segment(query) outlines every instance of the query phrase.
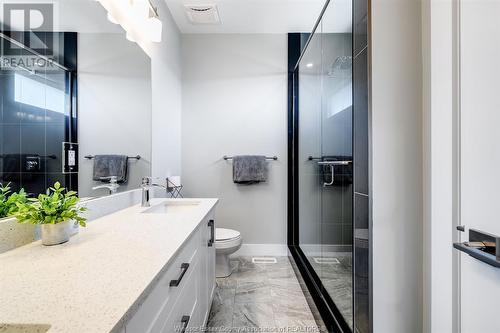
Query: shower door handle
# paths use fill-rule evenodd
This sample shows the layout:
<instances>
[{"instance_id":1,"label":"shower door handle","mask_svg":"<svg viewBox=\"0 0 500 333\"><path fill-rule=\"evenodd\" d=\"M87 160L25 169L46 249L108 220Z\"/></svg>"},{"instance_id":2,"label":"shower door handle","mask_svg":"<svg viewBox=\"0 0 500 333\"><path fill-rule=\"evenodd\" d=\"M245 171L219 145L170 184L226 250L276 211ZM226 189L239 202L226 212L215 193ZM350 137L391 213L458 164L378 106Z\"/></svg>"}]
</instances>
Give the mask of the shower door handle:
<instances>
[{"instance_id":1,"label":"shower door handle","mask_svg":"<svg viewBox=\"0 0 500 333\"><path fill-rule=\"evenodd\" d=\"M352 163L352 161L345 160L343 161L320 161L319 160L318 165L323 166L329 166L331 174L331 181L329 182L324 182L323 185L325 187L332 186L334 183L334 177L335 175L334 166L343 165L347 165L350 163Z\"/></svg>"},{"instance_id":2,"label":"shower door handle","mask_svg":"<svg viewBox=\"0 0 500 333\"><path fill-rule=\"evenodd\" d=\"M323 187L325 187L332 186L334 183L334 165L332 165L330 164L329 166L331 174L331 181L329 183L325 182L323 183Z\"/></svg>"}]
</instances>

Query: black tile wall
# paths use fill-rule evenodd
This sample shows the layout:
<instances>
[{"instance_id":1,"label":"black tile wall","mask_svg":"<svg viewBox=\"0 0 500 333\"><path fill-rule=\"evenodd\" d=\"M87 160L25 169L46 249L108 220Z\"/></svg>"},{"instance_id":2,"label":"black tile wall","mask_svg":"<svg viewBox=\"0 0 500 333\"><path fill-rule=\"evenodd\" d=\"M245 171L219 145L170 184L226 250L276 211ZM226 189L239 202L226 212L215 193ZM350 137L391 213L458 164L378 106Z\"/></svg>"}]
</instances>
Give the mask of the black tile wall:
<instances>
[{"instance_id":1,"label":"black tile wall","mask_svg":"<svg viewBox=\"0 0 500 333\"><path fill-rule=\"evenodd\" d=\"M355 193L354 200L355 219L355 223L354 228L358 230L368 230L369 226L369 197L363 194Z\"/></svg>"},{"instance_id":2,"label":"black tile wall","mask_svg":"<svg viewBox=\"0 0 500 333\"><path fill-rule=\"evenodd\" d=\"M353 0L353 6L354 14L353 12L354 22L354 55L357 55L363 49L367 46L367 23L368 18L367 14L368 0Z\"/></svg>"},{"instance_id":3,"label":"black tile wall","mask_svg":"<svg viewBox=\"0 0 500 333\"><path fill-rule=\"evenodd\" d=\"M11 183L11 187L15 191L22 187L29 193L33 195L45 192L45 189L56 181L60 182L65 186L75 189L71 184L65 184L72 178L62 174L62 142L67 141L68 117L71 111L68 103L63 113L24 103L16 99L16 78L23 77L65 91L66 98L69 98L67 87L69 83L70 76L62 71L54 71L46 75L40 71L34 74L19 70L15 71L11 69L0 69L0 183ZM65 39L53 44L60 48L52 53L59 62L67 64L64 58L68 53L76 62L76 34L56 33L55 38ZM17 54L20 50L3 47L2 52L9 50L10 54ZM23 34L16 34L14 38L22 41ZM5 47L4 39L0 39ZM40 36L44 40L44 35Z\"/></svg>"},{"instance_id":4,"label":"black tile wall","mask_svg":"<svg viewBox=\"0 0 500 333\"><path fill-rule=\"evenodd\" d=\"M354 19L353 36L354 44L353 81L354 161L354 236L354 317L355 331L361 333L368 333L372 332L370 316L371 299L370 286L370 218L369 195L370 191L369 174L369 103L368 46L368 0L353 0Z\"/></svg>"},{"instance_id":5,"label":"black tile wall","mask_svg":"<svg viewBox=\"0 0 500 333\"><path fill-rule=\"evenodd\" d=\"M370 295L369 288L369 242L367 239L355 238L355 272L354 281L355 285L354 298L355 309L354 307L356 332L363 333L371 332L369 314L370 301L369 296Z\"/></svg>"},{"instance_id":6,"label":"black tile wall","mask_svg":"<svg viewBox=\"0 0 500 333\"><path fill-rule=\"evenodd\" d=\"M368 79L367 71L368 67L367 60L367 48L354 59L353 65L354 85L353 97L354 119L354 158L355 162L354 166L355 182L355 192L368 194L368 142L369 129L368 126Z\"/></svg>"}]
</instances>

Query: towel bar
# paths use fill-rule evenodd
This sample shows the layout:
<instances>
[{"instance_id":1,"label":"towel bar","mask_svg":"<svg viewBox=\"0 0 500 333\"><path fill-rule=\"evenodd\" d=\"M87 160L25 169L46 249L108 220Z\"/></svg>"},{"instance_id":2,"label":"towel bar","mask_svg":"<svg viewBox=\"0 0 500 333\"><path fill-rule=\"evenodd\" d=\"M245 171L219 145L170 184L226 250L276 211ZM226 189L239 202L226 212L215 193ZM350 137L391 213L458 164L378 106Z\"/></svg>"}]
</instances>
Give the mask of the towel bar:
<instances>
[{"instance_id":1,"label":"towel bar","mask_svg":"<svg viewBox=\"0 0 500 333\"><path fill-rule=\"evenodd\" d=\"M267 155L266 158L265 156L266 160L274 160L274 161L278 160L278 157L276 156L268 157ZM223 156L224 161L225 160L230 160L234 158L231 156Z\"/></svg>"},{"instance_id":2,"label":"towel bar","mask_svg":"<svg viewBox=\"0 0 500 333\"><path fill-rule=\"evenodd\" d=\"M55 155L49 155L45 156L33 154L34 155L22 154L9 154L12 156L16 156L26 155L28 157L38 158L45 159L57 159L57 156ZM0 155L0 158L4 158L9 155Z\"/></svg>"},{"instance_id":3,"label":"towel bar","mask_svg":"<svg viewBox=\"0 0 500 333\"><path fill-rule=\"evenodd\" d=\"M128 156L129 159L135 159L140 160L141 158L141 156L139 155L135 156ZM88 155L86 156L84 156L84 158L89 159L89 160L94 158L96 156Z\"/></svg>"}]
</instances>

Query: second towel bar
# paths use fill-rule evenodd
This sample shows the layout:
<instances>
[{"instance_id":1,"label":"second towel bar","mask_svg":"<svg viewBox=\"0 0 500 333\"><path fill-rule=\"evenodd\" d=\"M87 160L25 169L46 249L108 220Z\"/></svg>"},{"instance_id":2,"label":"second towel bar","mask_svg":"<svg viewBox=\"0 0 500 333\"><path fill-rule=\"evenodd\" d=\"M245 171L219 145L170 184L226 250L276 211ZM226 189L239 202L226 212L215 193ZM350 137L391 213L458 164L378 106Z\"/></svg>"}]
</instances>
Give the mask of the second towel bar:
<instances>
[{"instance_id":1,"label":"second towel bar","mask_svg":"<svg viewBox=\"0 0 500 333\"><path fill-rule=\"evenodd\" d=\"M266 160L274 160L274 161L278 160L278 157L276 156L268 157L267 155L266 158L265 156ZM224 161L225 160L230 160L234 158L231 156L223 156Z\"/></svg>"},{"instance_id":2,"label":"second towel bar","mask_svg":"<svg viewBox=\"0 0 500 333\"><path fill-rule=\"evenodd\" d=\"M141 158L141 156L139 155L135 156L128 156L129 159L133 159L140 160ZM83 157L86 159L90 159L89 160L94 158L96 156L88 155Z\"/></svg>"}]
</instances>

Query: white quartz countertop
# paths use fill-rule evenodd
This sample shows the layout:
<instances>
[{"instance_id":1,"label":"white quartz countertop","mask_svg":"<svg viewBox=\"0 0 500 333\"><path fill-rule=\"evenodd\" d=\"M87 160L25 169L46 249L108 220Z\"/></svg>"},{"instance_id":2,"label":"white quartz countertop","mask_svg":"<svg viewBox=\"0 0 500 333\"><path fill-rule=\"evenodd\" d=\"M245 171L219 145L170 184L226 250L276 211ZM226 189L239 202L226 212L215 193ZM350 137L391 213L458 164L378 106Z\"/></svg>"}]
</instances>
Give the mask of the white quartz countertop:
<instances>
[{"instance_id":1,"label":"white quartz countertop","mask_svg":"<svg viewBox=\"0 0 500 333\"><path fill-rule=\"evenodd\" d=\"M76 333L119 332L145 296L155 281L203 219L217 203L217 199L151 199L152 206L168 201L199 201L199 204L175 217L168 218L162 214L140 214L146 209L137 205L103 217L91 222L67 243L50 247L44 246L38 241L0 255L0 324L45 324L50 325L49 333L68 332Z\"/></svg>"}]
</instances>

